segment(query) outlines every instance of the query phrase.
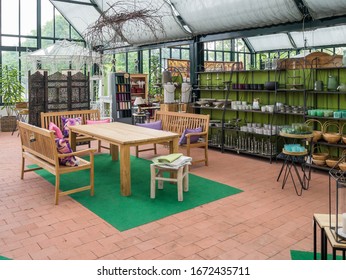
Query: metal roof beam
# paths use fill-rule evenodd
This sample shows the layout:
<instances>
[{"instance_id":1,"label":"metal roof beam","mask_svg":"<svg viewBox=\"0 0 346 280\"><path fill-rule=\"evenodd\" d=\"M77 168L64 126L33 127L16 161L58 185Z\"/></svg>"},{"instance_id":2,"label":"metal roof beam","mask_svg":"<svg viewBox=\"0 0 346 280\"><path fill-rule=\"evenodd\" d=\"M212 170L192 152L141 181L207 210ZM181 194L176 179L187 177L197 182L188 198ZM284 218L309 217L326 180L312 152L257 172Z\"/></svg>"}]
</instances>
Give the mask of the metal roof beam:
<instances>
[{"instance_id":1,"label":"metal roof beam","mask_svg":"<svg viewBox=\"0 0 346 280\"><path fill-rule=\"evenodd\" d=\"M207 42L221 40L236 38L252 37L254 36L267 35L279 33L286 33L294 31L301 31L303 27L303 23L300 22L290 23L260 28L247 29L243 30L239 30L221 33L206 35L201 35L200 42ZM304 26L305 30L333 26L337 25L346 24L346 17L344 16L335 17L326 19L321 19L309 21L305 21Z\"/></svg>"},{"instance_id":2,"label":"metal roof beam","mask_svg":"<svg viewBox=\"0 0 346 280\"><path fill-rule=\"evenodd\" d=\"M60 0L50 0L50 1L53 5L53 2L63 2L71 4L83 5L88 6L98 7L97 4L93 3L82 2L78 1Z\"/></svg>"}]
</instances>

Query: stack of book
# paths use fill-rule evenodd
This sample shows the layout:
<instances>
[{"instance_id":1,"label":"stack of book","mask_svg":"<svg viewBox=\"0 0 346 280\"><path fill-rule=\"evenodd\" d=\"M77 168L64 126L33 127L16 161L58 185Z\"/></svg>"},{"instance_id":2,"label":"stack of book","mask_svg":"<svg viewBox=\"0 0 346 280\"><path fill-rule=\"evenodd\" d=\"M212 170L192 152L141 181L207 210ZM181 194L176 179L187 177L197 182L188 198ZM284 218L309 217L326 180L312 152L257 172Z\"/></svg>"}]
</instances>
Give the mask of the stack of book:
<instances>
[{"instance_id":1,"label":"stack of book","mask_svg":"<svg viewBox=\"0 0 346 280\"><path fill-rule=\"evenodd\" d=\"M163 156L156 157L152 159L152 162L156 165L160 167L177 169L186 164L191 164L192 158L190 157L185 156L181 153L174 153L176 154L171 154Z\"/></svg>"}]
</instances>

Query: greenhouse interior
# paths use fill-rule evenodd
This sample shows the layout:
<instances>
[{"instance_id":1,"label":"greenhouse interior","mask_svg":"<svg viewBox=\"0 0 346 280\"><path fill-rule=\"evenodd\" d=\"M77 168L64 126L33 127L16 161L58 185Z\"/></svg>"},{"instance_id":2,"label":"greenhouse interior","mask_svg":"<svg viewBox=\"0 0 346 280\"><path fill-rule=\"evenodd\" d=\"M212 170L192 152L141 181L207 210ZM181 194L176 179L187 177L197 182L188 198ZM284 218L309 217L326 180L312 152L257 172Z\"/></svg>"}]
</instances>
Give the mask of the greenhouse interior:
<instances>
[{"instance_id":1,"label":"greenhouse interior","mask_svg":"<svg viewBox=\"0 0 346 280\"><path fill-rule=\"evenodd\" d=\"M243 0L106 0L0 0L0 122L1 156L0 189L0 260L346 260L346 0Z\"/></svg>"}]
</instances>

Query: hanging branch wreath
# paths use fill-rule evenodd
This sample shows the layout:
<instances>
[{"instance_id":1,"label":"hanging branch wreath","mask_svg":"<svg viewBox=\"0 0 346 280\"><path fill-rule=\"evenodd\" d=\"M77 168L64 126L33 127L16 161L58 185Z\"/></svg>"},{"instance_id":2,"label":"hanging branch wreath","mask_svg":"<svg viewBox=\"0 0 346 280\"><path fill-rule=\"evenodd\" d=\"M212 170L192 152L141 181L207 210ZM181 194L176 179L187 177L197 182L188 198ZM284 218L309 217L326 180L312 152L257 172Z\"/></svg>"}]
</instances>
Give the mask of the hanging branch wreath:
<instances>
[{"instance_id":1,"label":"hanging branch wreath","mask_svg":"<svg viewBox=\"0 0 346 280\"><path fill-rule=\"evenodd\" d=\"M117 1L101 14L97 21L92 25L88 27L84 35L85 41L93 47L101 45L103 48L112 47L123 46L127 44L131 44L131 38L127 38L127 36L131 36L131 29L136 31L136 33L144 34L150 32L157 40L159 34L165 34L162 19L163 19L162 10L160 14L159 11L162 6L157 8L147 8L150 7L156 7L150 3L145 7L139 7L135 0L132 4L128 1Z\"/></svg>"}]
</instances>

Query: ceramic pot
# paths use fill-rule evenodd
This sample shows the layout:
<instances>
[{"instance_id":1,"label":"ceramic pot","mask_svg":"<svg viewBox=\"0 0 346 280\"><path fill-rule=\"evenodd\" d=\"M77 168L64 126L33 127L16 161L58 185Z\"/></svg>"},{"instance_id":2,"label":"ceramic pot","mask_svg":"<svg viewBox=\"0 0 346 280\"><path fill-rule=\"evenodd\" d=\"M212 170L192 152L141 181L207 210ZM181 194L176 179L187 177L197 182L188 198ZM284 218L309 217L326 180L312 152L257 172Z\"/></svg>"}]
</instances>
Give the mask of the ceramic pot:
<instances>
[{"instance_id":1,"label":"ceramic pot","mask_svg":"<svg viewBox=\"0 0 346 280\"><path fill-rule=\"evenodd\" d=\"M338 91L342 92L346 92L346 84L345 83L341 83L337 88Z\"/></svg>"},{"instance_id":2,"label":"ceramic pot","mask_svg":"<svg viewBox=\"0 0 346 280\"><path fill-rule=\"evenodd\" d=\"M314 90L317 91L322 91L323 89L323 82L321 81L315 81L314 86Z\"/></svg>"},{"instance_id":3,"label":"ceramic pot","mask_svg":"<svg viewBox=\"0 0 346 280\"><path fill-rule=\"evenodd\" d=\"M335 76L329 75L328 79L327 88L328 90L332 90L333 91L337 90L338 85L337 80Z\"/></svg>"},{"instance_id":4,"label":"ceramic pot","mask_svg":"<svg viewBox=\"0 0 346 280\"><path fill-rule=\"evenodd\" d=\"M269 90L274 90L278 88L279 87L279 83L278 82L270 81L268 83L267 81L264 85L264 89Z\"/></svg>"}]
</instances>

